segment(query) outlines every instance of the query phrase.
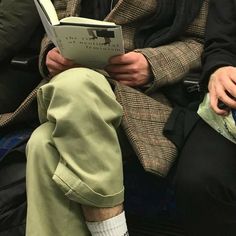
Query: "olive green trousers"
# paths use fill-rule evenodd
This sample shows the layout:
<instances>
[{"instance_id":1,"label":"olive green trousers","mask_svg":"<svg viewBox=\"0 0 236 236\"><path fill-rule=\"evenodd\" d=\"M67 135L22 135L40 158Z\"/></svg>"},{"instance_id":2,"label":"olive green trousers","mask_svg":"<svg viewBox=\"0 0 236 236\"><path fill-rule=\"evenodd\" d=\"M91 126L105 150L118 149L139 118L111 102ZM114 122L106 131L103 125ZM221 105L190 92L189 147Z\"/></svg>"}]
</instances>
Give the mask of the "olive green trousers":
<instances>
[{"instance_id":1,"label":"olive green trousers","mask_svg":"<svg viewBox=\"0 0 236 236\"><path fill-rule=\"evenodd\" d=\"M87 205L97 207L112 207L122 203L124 199L123 172L121 152L116 130L120 125L122 114L122 108L116 100L113 92L105 77L99 73L85 68L76 68L65 71L54 77L51 81L40 88L38 95L39 116L41 124L33 133L27 145L27 168L26 172L28 209L27 213L26 236L81 236L90 235L85 223L80 205Z\"/></svg>"}]
</instances>

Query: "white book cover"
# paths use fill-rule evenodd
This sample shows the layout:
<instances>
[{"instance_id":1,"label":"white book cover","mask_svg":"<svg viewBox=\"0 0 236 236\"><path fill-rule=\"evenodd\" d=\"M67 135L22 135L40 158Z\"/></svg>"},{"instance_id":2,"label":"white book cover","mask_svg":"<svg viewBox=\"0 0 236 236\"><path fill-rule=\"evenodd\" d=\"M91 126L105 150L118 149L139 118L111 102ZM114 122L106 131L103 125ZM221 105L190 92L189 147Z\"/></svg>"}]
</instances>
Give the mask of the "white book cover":
<instances>
[{"instance_id":1,"label":"white book cover","mask_svg":"<svg viewBox=\"0 0 236 236\"><path fill-rule=\"evenodd\" d=\"M124 44L121 26L114 24L116 23L110 22L102 21L79 17L67 17L59 20L55 9L51 1L52 0L34 0L42 22L46 32L49 38L59 50L64 57L70 59L83 66L94 68L102 68L108 63L108 59L112 56L119 55L124 53Z\"/></svg>"}]
</instances>

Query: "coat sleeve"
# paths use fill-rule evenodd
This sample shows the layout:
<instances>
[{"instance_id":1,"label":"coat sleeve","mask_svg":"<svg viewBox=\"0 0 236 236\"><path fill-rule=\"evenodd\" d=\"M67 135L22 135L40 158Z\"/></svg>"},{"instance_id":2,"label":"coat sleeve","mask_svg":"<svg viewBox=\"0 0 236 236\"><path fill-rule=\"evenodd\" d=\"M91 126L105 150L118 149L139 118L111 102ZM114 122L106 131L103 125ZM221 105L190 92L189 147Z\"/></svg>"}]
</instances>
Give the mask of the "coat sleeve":
<instances>
[{"instance_id":1,"label":"coat sleeve","mask_svg":"<svg viewBox=\"0 0 236 236\"><path fill-rule=\"evenodd\" d=\"M11 57L25 46L29 44L31 38L40 22L40 18L39 17L33 0L2 0L0 3L0 59L2 61Z\"/></svg>"},{"instance_id":2,"label":"coat sleeve","mask_svg":"<svg viewBox=\"0 0 236 236\"><path fill-rule=\"evenodd\" d=\"M211 73L212 73L218 68L222 66L236 66L236 41L235 43L236 35L236 6L235 1L229 0L223 3L221 0L211 0L209 7L209 14L207 22L206 31L206 39L204 51L203 56L203 76L202 76L204 84L208 84L208 81Z\"/></svg>"},{"instance_id":3,"label":"coat sleeve","mask_svg":"<svg viewBox=\"0 0 236 236\"><path fill-rule=\"evenodd\" d=\"M165 86L170 85L179 81L192 69L197 68L201 66L201 56L203 49L204 40L205 34L205 27L208 9L208 1L205 1L199 14L197 18L193 22L187 29L179 40L177 40L172 43L154 48L147 48L134 50L142 53L147 59L151 67L153 73L154 79L151 87L146 92L152 92L161 87Z\"/></svg>"}]
</instances>

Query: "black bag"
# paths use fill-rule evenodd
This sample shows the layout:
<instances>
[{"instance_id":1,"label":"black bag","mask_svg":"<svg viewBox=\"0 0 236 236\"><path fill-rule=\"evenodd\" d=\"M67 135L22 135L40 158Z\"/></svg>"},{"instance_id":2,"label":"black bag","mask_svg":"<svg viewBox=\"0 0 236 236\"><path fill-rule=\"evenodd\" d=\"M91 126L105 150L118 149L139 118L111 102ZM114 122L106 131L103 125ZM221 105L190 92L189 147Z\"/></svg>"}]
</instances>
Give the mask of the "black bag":
<instances>
[{"instance_id":1,"label":"black bag","mask_svg":"<svg viewBox=\"0 0 236 236\"><path fill-rule=\"evenodd\" d=\"M25 148L26 143L32 131L33 130L29 128L13 131L9 133L1 135L0 140L0 236L24 236L25 234L26 208L27 209L26 201L25 170L26 165Z\"/></svg>"}]
</instances>

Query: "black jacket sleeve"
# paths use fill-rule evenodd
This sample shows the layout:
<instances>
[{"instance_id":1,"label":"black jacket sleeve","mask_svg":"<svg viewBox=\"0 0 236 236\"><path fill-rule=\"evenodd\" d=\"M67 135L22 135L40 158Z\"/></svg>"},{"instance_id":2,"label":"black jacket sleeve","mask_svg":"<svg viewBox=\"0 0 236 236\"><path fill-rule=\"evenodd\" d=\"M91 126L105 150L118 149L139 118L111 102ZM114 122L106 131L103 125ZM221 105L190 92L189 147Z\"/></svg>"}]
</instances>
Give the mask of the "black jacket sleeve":
<instances>
[{"instance_id":1,"label":"black jacket sleeve","mask_svg":"<svg viewBox=\"0 0 236 236\"><path fill-rule=\"evenodd\" d=\"M202 59L203 59L203 80L204 84L208 84L209 76L218 68L222 66L228 66L226 65L236 66L236 0L229 0L225 1L219 0L211 0L210 2L208 19L207 22L205 48Z\"/></svg>"},{"instance_id":2,"label":"black jacket sleeve","mask_svg":"<svg viewBox=\"0 0 236 236\"><path fill-rule=\"evenodd\" d=\"M0 3L0 61L3 61L8 58L12 56L27 45L28 47L32 42L32 37L40 23L40 19L39 17L33 0L1 0Z\"/></svg>"}]
</instances>

